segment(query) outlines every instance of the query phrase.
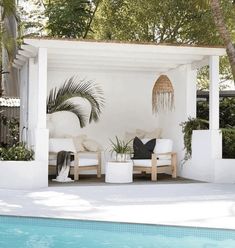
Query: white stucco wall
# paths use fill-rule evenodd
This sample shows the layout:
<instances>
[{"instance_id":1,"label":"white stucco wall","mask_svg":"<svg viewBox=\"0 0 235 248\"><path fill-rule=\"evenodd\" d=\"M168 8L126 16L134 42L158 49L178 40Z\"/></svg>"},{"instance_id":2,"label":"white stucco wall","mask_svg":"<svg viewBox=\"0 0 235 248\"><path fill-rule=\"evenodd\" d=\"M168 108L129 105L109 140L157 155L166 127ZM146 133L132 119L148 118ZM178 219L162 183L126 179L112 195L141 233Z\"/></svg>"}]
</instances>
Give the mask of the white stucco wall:
<instances>
[{"instance_id":1,"label":"white stucco wall","mask_svg":"<svg viewBox=\"0 0 235 248\"><path fill-rule=\"evenodd\" d=\"M68 133L73 133L75 136L81 134L87 134L89 138L95 139L103 145L103 148L109 148L109 139L115 137L115 134L123 139L126 131L133 132L138 128L150 131L159 126L158 119L152 115L151 100L152 88L158 75L154 73L144 73L119 71L107 72L87 72L89 71L78 72L48 71L48 91L52 88L60 85L69 77L75 75L79 76L79 78L86 78L93 81L101 86L104 92L105 102L105 106L99 122L89 124L83 129L79 128L79 125L71 127L69 124L73 118L66 114L67 118L61 119L65 127L62 131ZM64 126L60 123L61 128Z\"/></svg>"},{"instance_id":2,"label":"white stucco wall","mask_svg":"<svg viewBox=\"0 0 235 248\"><path fill-rule=\"evenodd\" d=\"M167 74L171 81L173 85L174 89L174 96L175 106L174 111L166 113L164 112L160 113L159 118L160 126L164 127L163 132L163 136L167 138L173 139L174 143L174 149L177 153L178 157L178 175L182 175L183 166L181 166L183 158L185 153L183 149L184 147L182 129L180 123L187 120L189 116L195 117L196 113L196 72L193 70L191 70L191 65L186 66L182 66L174 70L169 71Z\"/></svg>"}]
</instances>

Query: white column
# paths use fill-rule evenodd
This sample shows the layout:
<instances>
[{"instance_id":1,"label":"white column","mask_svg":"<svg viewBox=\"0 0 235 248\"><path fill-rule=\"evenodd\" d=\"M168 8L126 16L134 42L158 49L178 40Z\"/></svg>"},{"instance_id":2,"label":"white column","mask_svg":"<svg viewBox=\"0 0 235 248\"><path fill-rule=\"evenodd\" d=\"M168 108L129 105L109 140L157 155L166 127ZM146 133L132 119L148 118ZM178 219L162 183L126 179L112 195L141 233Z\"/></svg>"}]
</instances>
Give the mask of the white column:
<instances>
[{"instance_id":1,"label":"white column","mask_svg":"<svg viewBox=\"0 0 235 248\"><path fill-rule=\"evenodd\" d=\"M38 100L38 118L37 127L40 128L46 128L46 108L47 88L47 48L39 48L38 55Z\"/></svg>"},{"instance_id":2,"label":"white column","mask_svg":"<svg viewBox=\"0 0 235 248\"><path fill-rule=\"evenodd\" d=\"M186 109L187 113L187 117L191 117L195 118L196 116L196 110L197 104L196 106L197 100L197 71L193 69L192 70L190 64L187 69L187 86L186 84L187 89L186 94L187 102Z\"/></svg>"},{"instance_id":3,"label":"white column","mask_svg":"<svg viewBox=\"0 0 235 248\"><path fill-rule=\"evenodd\" d=\"M210 130L218 130L219 128L219 56L210 56L209 63L209 75L210 79L209 96L209 124Z\"/></svg>"},{"instance_id":4,"label":"white column","mask_svg":"<svg viewBox=\"0 0 235 248\"><path fill-rule=\"evenodd\" d=\"M209 96L209 126L211 134L211 158L214 159L220 159L222 156L222 136L219 130L219 56L210 56L209 61L209 75L210 79Z\"/></svg>"},{"instance_id":5,"label":"white column","mask_svg":"<svg viewBox=\"0 0 235 248\"><path fill-rule=\"evenodd\" d=\"M33 149L35 149L35 141L34 132L36 127L37 121L37 106L38 98L37 94L38 86L38 66L36 62L35 64L35 58L29 58L29 91L28 110L28 117L29 121L28 128L28 136L29 146Z\"/></svg>"},{"instance_id":6,"label":"white column","mask_svg":"<svg viewBox=\"0 0 235 248\"><path fill-rule=\"evenodd\" d=\"M45 48L39 48L38 53L38 62L37 60L38 68L38 72L37 93L37 103L36 107L37 111L36 110L37 116L37 120L35 132L35 160L41 161L45 161L45 167L48 168L48 142L49 136L48 131L46 128L46 110L47 88L47 49Z\"/></svg>"}]
</instances>

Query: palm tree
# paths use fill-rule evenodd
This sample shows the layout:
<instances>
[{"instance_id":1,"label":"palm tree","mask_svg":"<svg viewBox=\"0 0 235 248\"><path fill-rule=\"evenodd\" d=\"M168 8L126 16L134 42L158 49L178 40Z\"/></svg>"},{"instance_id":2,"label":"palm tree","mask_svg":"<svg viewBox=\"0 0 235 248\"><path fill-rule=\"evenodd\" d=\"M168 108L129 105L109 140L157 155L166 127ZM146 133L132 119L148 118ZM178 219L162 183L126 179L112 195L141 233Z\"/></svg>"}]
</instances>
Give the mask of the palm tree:
<instances>
[{"instance_id":1,"label":"palm tree","mask_svg":"<svg viewBox=\"0 0 235 248\"><path fill-rule=\"evenodd\" d=\"M1 95L3 90L2 89L2 75L10 72L6 71L6 67L8 67L9 71L13 74L13 70L11 64L13 60L14 55L16 48L16 25L17 27L16 20L17 22L16 7L15 0L0 0L0 39L1 49L0 54L1 58L0 69L0 97ZM5 57L6 56L2 56L2 51L3 53L5 49L7 57L7 61ZM4 64L8 63L9 67L8 66L4 66ZM15 75L11 75L12 77Z\"/></svg>"},{"instance_id":2,"label":"palm tree","mask_svg":"<svg viewBox=\"0 0 235 248\"><path fill-rule=\"evenodd\" d=\"M215 25L224 44L226 48L226 50L229 60L233 76L235 82L235 48L232 42L231 36L227 28L224 18L220 3L220 0L195 0L195 4L196 4L201 7L208 7L208 5L211 9ZM235 0L231 3L235 4Z\"/></svg>"},{"instance_id":3,"label":"palm tree","mask_svg":"<svg viewBox=\"0 0 235 248\"><path fill-rule=\"evenodd\" d=\"M104 105L104 101L103 92L99 86L95 84L91 81L80 80L74 77L70 77L72 78L67 79L64 83L59 89L55 88L50 90L49 95L47 99L47 113L50 114L55 112L64 111L68 111L74 113L77 117L80 123L80 126L83 127L87 124L87 119L88 117L89 123L93 121L97 122L98 121ZM86 115L83 110L82 107L72 102L71 99L75 97L80 97L87 100L89 102L91 109L89 115Z\"/></svg>"},{"instance_id":4,"label":"palm tree","mask_svg":"<svg viewBox=\"0 0 235 248\"><path fill-rule=\"evenodd\" d=\"M234 80L235 82L235 48L232 42L232 40L229 32L226 26L222 12L219 0L210 0L210 6L213 14L214 22L217 28L221 38L226 48L226 50L229 60L231 67Z\"/></svg>"}]
</instances>

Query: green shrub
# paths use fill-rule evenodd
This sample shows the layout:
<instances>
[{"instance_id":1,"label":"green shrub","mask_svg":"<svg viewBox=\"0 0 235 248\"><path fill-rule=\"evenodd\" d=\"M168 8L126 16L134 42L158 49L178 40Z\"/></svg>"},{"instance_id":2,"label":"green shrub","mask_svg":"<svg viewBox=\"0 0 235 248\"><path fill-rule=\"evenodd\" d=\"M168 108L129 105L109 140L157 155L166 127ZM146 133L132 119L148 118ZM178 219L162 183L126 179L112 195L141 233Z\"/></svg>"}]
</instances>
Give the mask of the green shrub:
<instances>
[{"instance_id":1,"label":"green shrub","mask_svg":"<svg viewBox=\"0 0 235 248\"><path fill-rule=\"evenodd\" d=\"M220 100L220 128L227 128L228 125L232 127L235 127L235 97L231 98L227 97L229 98L224 98ZM209 120L209 103L207 102L197 102L197 118L208 120Z\"/></svg>"},{"instance_id":2,"label":"green shrub","mask_svg":"<svg viewBox=\"0 0 235 248\"><path fill-rule=\"evenodd\" d=\"M222 131L222 142L223 148L222 155L223 153L223 158L235 158L235 97L227 97L229 98L224 98L220 100L220 127ZM209 120L209 103L207 102L197 102L197 117L201 119L208 120Z\"/></svg>"},{"instance_id":3,"label":"green shrub","mask_svg":"<svg viewBox=\"0 0 235 248\"><path fill-rule=\"evenodd\" d=\"M222 138L223 152L223 158L227 158L227 159L231 158L235 158L235 128L231 128L233 129L222 129L222 134L223 140Z\"/></svg>"},{"instance_id":4,"label":"green shrub","mask_svg":"<svg viewBox=\"0 0 235 248\"><path fill-rule=\"evenodd\" d=\"M21 143L17 144L19 145L15 145L11 147L6 148L2 147L0 149L0 160L3 161L28 161L33 160L34 156L34 154L33 150L29 149L26 148L25 144Z\"/></svg>"}]
</instances>

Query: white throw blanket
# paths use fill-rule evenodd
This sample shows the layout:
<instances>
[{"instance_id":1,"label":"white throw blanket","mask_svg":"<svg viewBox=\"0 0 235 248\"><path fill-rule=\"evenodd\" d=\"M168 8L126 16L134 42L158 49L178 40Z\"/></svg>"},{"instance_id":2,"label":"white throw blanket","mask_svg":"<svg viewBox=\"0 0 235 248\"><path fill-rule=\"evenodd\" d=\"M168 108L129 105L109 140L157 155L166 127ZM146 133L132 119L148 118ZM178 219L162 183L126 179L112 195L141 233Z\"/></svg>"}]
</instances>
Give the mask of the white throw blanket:
<instances>
[{"instance_id":1,"label":"white throw blanket","mask_svg":"<svg viewBox=\"0 0 235 248\"><path fill-rule=\"evenodd\" d=\"M53 179L53 181L62 182L70 182L74 181L69 177L70 168L71 164L71 156L72 152L64 151L60 151L57 155L57 175L56 179Z\"/></svg>"}]
</instances>

